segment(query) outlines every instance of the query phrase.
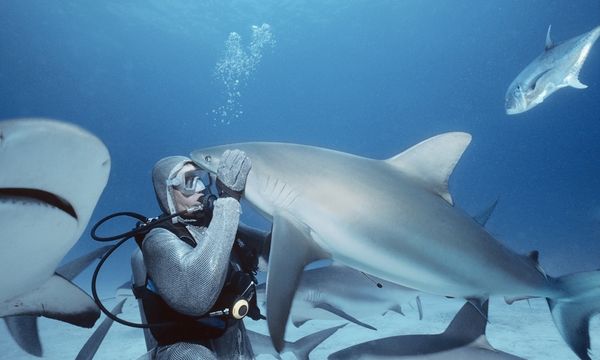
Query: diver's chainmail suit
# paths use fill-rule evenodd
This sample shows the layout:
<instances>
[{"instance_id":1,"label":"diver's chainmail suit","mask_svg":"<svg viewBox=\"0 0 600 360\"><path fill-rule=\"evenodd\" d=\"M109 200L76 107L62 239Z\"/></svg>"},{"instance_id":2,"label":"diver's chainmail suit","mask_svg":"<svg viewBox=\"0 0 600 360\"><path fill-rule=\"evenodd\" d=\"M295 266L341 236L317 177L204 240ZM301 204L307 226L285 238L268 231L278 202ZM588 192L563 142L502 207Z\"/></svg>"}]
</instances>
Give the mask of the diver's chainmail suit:
<instances>
[{"instance_id":1,"label":"diver's chainmail suit","mask_svg":"<svg viewBox=\"0 0 600 360\"><path fill-rule=\"evenodd\" d=\"M142 251L148 274L154 283L159 294L171 308L183 314L194 316L202 316L214 305L224 284L229 264L229 260L239 221L240 205L238 201L232 198L220 198L214 202L213 217L208 227L186 226L198 245L194 248L166 229L156 228L150 231L143 241ZM242 321L237 321L224 335L216 339L208 340L202 342L206 347L200 344L183 342L158 347L155 353L156 359L252 359L253 353ZM167 178L180 170L189 159L182 157L172 157L161 160L154 168L153 177L156 192L159 203L165 212L174 213L170 191L165 185Z\"/></svg>"}]
</instances>

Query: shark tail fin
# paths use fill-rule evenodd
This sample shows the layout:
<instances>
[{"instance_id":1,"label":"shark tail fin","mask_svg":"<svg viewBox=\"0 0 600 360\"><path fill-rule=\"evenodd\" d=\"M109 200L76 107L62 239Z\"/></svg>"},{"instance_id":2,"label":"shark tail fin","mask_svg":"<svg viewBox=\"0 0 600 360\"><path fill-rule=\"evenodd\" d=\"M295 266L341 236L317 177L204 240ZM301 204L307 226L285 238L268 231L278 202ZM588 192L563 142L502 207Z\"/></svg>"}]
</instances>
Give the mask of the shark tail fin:
<instances>
[{"instance_id":1,"label":"shark tail fin","mask_svg":"<svg viewBox=\"0 0 600 360\"><path fill-rule=\"evenodd\" d=\"M473 341L486 333L488 309L489 302L488 299L472 299L465 303L448 326L444 333L445 336L454 337L460 339L464 339L469 341Z\"/></svg>"},{"instance_id":2,"label":"shark tail fin","mask_svg":"<svg viewBox=\"0 0 600 360\"><path fill-rule=\"evenodd\" d=\"M293 352L297 359L309 359L309 353L313 350L324 341L332 335L339 329L347 324L341 325L322 330L312 334L306 336L290 344L291 343L286 344L286 347Z\"/></svg>"},{"instance_id":3,"label":"shark tail fin","mask_svg":"<svg viewBox=\"0 0 600 360\"><path fill-rule=\"evenodd\" d=\"M75 360L91 360L94 356L102 343L113 323L113 319L107 317L101 324L94 332L86 342L78 354ZM123 305L127 299L125 298L120 301L111 311L112 315L117 315L121 313Z\"/></svg>"},{"instance_id":4,"label":"shark tail fin","mask_svg":"<svg viewBox=\"0 0 600 360\"><path fill-rule=\"evenodd\" d=\"M582 83L581 82L578 77L578 73L577 75L570 77L569 82L568 80L568 85L574 88L579 89L586 89L588 86Z\"/></svg>"},{"instance_id":5,"label":"shark tail fin","mask_svg":"<svg viewBox=\"0 0 600 360\"><path fill-rule=\"evenodd\" d=\"M582 83L579 79L579 74L582 67L591 49L591 48L600 36L600 26L595 27L597 28L581 36L584 38L580 41L585 41L586 44L584 45L578 58L576 62L573 66L571 73L566 80L568 86L578 89L586 89L588 86Z\"/></svg>"},{"instance_id":6,"label":"shark tail fin","mask_svg":"<svg viewBox=\"0 0 600 360\"><path fill-rule=\"evenodd\" d=\"M590 347L589 324L591 318L600 312L600 271L596 271L584 272L566 275L555 279L556 285L566 295L555 298L549 298L547 299L554 322L560 334L570 347L580 359L590 359L589 351Z\"/></svg>"}]
</instances>

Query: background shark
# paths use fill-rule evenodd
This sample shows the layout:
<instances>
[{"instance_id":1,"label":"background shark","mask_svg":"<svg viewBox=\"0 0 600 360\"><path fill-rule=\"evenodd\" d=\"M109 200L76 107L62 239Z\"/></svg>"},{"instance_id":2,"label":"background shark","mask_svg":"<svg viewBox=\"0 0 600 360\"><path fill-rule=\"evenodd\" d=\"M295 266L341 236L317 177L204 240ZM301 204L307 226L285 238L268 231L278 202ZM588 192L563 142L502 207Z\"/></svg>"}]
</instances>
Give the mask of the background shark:
<instances>
[{"instance_id":1,"label":"background shark","mask_svg":"<svg viewBox=\"0 0 600 360\"><path fill-rule=\"evenodd\" d=\"M376 327L362 322L358 318L384 314L389 311L393 311L405 315L401 306L416 298L415 303L419 313L419 318L422 318L422 309L417 291L360 272L354 269L335 263L326 266L310 269L304 271L292 305L291 319L294 325L298 327L308 320L317 319L342 319L376 331ZM265 299L265 283L257 286L257 296L261 299ZM261 301L264 309L265 302Z\"/></svg>"},{"instance_id":2,"label":"background shark","mask_svg":"<svg viewBox=\"0 0 600 360\"><path fill-rule=\"evenodd\" d=\"M584 89L588 87L581 83L578 76L591 48L600 35L600 25L593 30L559 44L554 44L550 36L551 27L548 28L544 52L531 62L513 81L508 88L505 98L506 113L510 115L524 112L543 102L546 98L559 89L569 86L579 89Z\"/></svg>"},{"instance_id":3,"label":"background shark","mask_svg":"<svg viewBox=\"0 0 600 360\"><path fill-rule=\"evenodd\" d=\"M408 335L394 336L370 341L355 345L331 354L327 359L331 360L372 359L403 359L424 360L428 359L495 360L517 360L522 358L495 349L488 343L485 333L487 323L488 303L487 299L480 308L482 313L470 303L465 303L443 333L434 335Z\"/></svg>"},{"instance_id":4,"label":"background shark","mask_svg":"<svg viewBox=\"0 0 600 360\"><path fill-rule=\"evenodd\" d=\"M486 298L493 294L516 298L547 297L558 330L574 352L582 359L589 359L589 319L600 310L600 272L593 272L570 275L555 279L548 277L538 264L536 256L528 257L514 253L497 241L475 220L455 207L448 189L448 178L471 140L470 134L454 132L442 134L426 140L387 160L375 160L323 148L281 143L239 143L194 151L191 155L198 165L213 172L217 169L219 157L225 149L240 148L252 159L252 169L249 174L244 197L273 223L272 238L267 279L267 319L270 333L276 349L280 350L292 300L304 266L315 260L329 257L367 273L428 293L463 298Z\"/></svg>"},{"instance_id":5,"label":"background shark","mask_svg":"<svg viewBox=\"0 0 600 360\"><path fill-rule=\"evenodd\" d=\"M9 317L8 323L15 331L13 335L24 329L32 329L32 318L15 316L24 315L43 316L71 323L78 326L91 327L99 316L99 311L92 299L83 291L70 281L81 269L99 255L95 253L78 261L79 265L61 269L64 273L57 272L57 265L80 237L108 180L110 168L110 156L104 144L95 136L77 126L57 121L42 119L19 119L0 122L0 218L0 317Z\"/></svg>"}]
</instances>

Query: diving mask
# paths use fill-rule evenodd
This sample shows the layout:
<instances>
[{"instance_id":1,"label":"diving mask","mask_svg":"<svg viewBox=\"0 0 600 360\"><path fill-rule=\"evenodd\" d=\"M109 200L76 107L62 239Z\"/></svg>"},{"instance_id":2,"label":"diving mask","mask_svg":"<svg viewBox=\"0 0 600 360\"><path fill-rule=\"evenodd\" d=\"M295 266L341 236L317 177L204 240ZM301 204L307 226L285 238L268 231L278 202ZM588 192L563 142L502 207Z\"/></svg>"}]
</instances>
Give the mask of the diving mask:
<instances>
[{"instance_id":1,"label":"diving mask","mask_svg":"<svg viewBox=\"0 0 600 360\"><path fill-rule=\"evenodd\" d=\"M194 194L199 193L205 190L210 185L211 181L210 175L206 171L199 169L194 169L183 173L179 173L175 178L168 180L167 184L171 186L179 191L185 196L190 196Z\"/></svg>"}]
</instances>

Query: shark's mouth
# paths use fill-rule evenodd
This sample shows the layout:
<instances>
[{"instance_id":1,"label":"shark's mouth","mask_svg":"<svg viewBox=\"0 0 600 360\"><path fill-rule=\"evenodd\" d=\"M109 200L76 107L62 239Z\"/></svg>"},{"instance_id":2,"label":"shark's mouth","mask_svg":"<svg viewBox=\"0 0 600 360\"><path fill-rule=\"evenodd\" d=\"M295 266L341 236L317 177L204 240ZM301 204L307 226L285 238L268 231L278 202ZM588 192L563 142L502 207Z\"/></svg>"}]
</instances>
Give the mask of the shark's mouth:
<instances>
[{"instance_id":1,"label":"shark's mouth","mask_svg":"<svg viewBox=\"0 0 600 360\"><path fill-rule=\"evenodd\" d=\"M78 220L77 213L71 204L63 198L49 192L37 189L19 188L0 188L0 201L5 199L26 200L45 204L58 209L64 212L72 217L76 220Z\"/></svg>"}]
</instances>

